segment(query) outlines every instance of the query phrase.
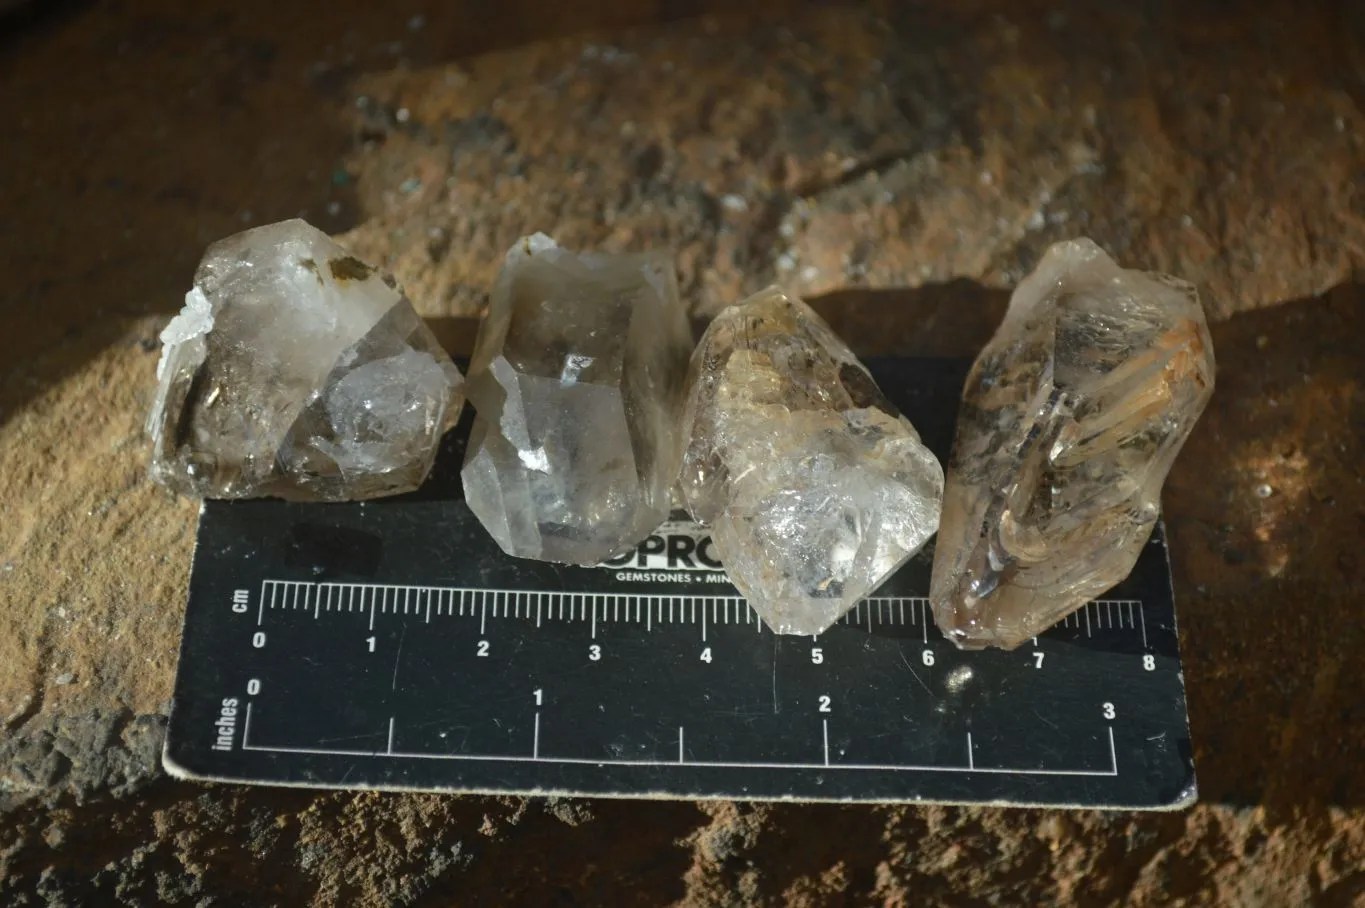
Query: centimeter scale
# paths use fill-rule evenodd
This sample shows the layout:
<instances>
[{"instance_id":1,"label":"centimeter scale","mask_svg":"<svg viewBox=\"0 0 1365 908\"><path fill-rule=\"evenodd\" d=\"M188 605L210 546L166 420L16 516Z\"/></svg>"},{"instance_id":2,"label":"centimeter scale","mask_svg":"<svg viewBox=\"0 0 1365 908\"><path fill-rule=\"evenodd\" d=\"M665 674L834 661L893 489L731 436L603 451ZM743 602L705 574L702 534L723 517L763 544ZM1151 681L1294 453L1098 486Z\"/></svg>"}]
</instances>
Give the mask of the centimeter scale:
<instances>
[{"instance_id":1,"label":"centimeter scale","mask_svg":"<svg viewBox=\"0 0 1365 908\"><path fill-rule=\"evenodd\" d=\"M469 413L447 438L430 480L414 494L364 503L206 502L202 512L165 759L169 772L182 777L267 784L522 794L813 800L975 802L1175 809L1195 800L1195 782L1164 535L1159 527L1126 582L1013 652L960 652L936 630L926 599L931 556L925 551L818 638L773 635L729 583L703 529L676 518L612 564L587 568L526 561L504 555L464 505L459 480ZM871 360L871 372L945 460L965 363L928 360Z\"/></svg>"}]
</instances>

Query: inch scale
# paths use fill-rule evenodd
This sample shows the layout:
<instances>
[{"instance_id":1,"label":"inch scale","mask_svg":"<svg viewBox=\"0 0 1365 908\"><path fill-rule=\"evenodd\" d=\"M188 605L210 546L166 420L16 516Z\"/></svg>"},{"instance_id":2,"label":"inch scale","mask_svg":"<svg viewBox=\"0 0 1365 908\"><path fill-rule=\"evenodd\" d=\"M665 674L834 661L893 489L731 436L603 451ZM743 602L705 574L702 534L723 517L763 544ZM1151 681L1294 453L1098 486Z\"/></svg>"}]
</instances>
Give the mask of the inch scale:
<instances>
[{"instance_id":1,"label":"inch scale","mask_svg":"<svg viewBox=\"0 0 1365 908\"><path fill-rule=\"evenodd\" d=\"M269 784L496 793L815 800L981 802L1174 809L1194 801L1195 786L1164 538L1159 527L1127 581L1016 651L960 652L937 632L925 599L931 556L922 552L877 592L817 637L774 636L728 582L702 529L673 520L612 565L584 568L523 561L502 555L463 504L458 481L466 426L449 435L431 479L417 494L375 502L319 506L270 501L208 502L203 509L165 760L170 772L184 777ZM898 360L868 364L938 454L945 455L962 370L955 364Z\"/></svg>"}]
</instances>

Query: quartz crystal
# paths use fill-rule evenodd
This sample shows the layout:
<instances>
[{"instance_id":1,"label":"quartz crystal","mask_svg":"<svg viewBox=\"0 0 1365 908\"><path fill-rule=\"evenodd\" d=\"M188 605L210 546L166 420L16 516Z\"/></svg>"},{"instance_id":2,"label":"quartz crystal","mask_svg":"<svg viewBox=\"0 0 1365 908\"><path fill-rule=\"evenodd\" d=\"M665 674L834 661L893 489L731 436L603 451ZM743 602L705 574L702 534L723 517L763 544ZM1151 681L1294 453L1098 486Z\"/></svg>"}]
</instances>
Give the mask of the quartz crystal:
<instances>
[{"instance_id":1,"label":"quartz crystal","mask_svg":"<svg viewBox=\"0 0 1365 908\"><path fill-rule=\"evenodd\" d=\"M1090 240L1055 244L1014 293L1002 324L971 370L963 396L933 568L930 596L939 628L962 648L1016 647L1128 576L1158 517L1160 488L1174 459L1213 391L1214 356L1203 312L1193 286L1164 275L1121 269Z\"/></svg>"},{"instance_id":2,"label":"quartz crystal","mask_svg":"<svg viewBox=\"0 0 1365 908\"><path fill-rule=\"evenodd\" d=\"M301 220L290 220L242 232L209 246L181 312L163 331L157 394L147 427L153 439L150 473L152 480L185 495L221 498L272 496L298 500L351 500L416 489L428 473L444 430L455 420L463 401L460 373L391 278L352 256L323 233Z\"/></svg>"},{"instance_id":3,"label":"quartz crystal","mask_svg":"<svg viewBox=\"0 0 1365 908\"><path fill-rule=\"evenodd\" d=\"M680 478L681 489L694 520L713 525L713 544L735 585L769 626L778 633L818 634L870 593L923 545L937 526L943 489L943 470L907 419L886 399L853 353L806 304L772 287L721 313L712 323L691 359L684 419L687 447Z\"/></svg>"},{"instance_id":4,"label":"quartz crystal","mask_svg":"<svg viewBox=\"0 0 1365 908\"><path fill-rule=\"evenodd\" d=\"M462 474L467 504L501 547L514 556L585 565L598 564L635 545L667 518L681 450L679 423L682 387L693 340L670 262L664 257L574 254L540 233L518 241L508 253L493 290L488 313L477 337L467 388L477 413Z\"/></svg>"}]
</instances>

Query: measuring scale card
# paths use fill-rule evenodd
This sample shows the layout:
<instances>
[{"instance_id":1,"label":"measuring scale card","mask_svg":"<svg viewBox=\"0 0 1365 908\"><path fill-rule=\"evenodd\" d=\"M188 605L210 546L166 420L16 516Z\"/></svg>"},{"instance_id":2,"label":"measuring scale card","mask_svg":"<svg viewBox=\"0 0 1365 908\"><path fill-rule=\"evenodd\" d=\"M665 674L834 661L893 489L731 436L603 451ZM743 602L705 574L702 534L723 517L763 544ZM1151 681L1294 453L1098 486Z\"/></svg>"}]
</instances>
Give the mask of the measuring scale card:
<instances>
[{"instance_id":1,"label":"measuring scale card","mask_svg":"<svg viewBox=\"0 0 1365 908\"><path fill-rule=\"evenodd\" d=\"M769 632L727 579L707 533L678 515L630 552L606 566L576 567L514 559L501 552L463 502L459 476L471 414L448 435L430 479L413 494L362 503L206 502L202 511L164 763L183 778L301 786L527 794L1178 808L1195 800L1195 781L1164 534L1160 525L1128 580L1016 651L960 652L935 629L927 601L931 548L910 561L871 597L818 637L779 636ZM870 360L873 375L945 462L966 364L931 360Z\"/></svg>"}]
</instances>

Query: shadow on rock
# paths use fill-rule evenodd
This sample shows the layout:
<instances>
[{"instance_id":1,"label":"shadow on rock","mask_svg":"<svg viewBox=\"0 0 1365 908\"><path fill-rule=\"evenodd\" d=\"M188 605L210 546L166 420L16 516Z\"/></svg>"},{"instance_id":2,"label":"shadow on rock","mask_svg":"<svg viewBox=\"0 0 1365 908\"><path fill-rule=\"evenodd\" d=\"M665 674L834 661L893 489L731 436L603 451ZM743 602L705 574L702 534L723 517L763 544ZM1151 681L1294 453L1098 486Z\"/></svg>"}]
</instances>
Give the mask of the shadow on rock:
<instances>
[{"instance_id":1,"label":"shadow on rock","mask_svg":"<svg viewBox=\"0 0 1365 908\"><path fill-rule=\"evenodd\" d=\"M1201 799L1290 810L1323 805L1365 805L1365 779L1360 772L1359 755L1365 752L1365 708L1353 667L1365 643L1360 616L1365 566L1359 543L1365 523L1365 480L1361 468L1365 422L1365 362L1361 355L1365 285L1342 285L1325 295L1244 314L1211 326L1219 376L1212 401L1173 469L1164 497L1170 535Z\"/></svg>"}]
</instances>

